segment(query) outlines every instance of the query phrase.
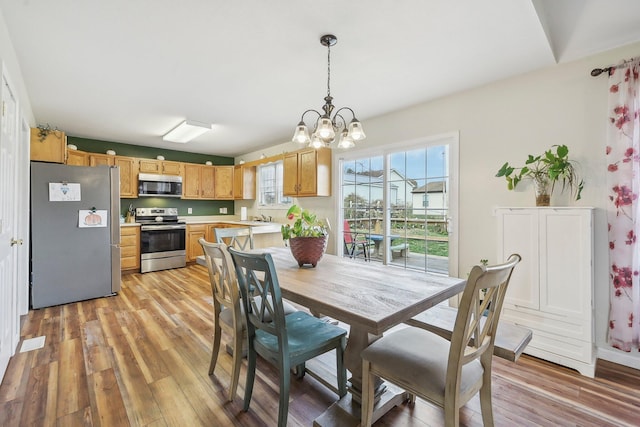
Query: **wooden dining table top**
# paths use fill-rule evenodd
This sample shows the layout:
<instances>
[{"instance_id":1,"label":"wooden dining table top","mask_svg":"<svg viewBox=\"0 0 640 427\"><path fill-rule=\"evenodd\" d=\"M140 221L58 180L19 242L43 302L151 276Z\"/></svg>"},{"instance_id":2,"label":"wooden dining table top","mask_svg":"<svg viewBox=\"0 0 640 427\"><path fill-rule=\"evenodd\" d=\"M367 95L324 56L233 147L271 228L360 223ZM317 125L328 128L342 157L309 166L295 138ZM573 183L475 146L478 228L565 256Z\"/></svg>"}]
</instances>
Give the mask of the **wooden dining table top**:
<instances>
[{"instance_id":1,"label":"wooden dining table top","mask_svg":"<svg viewBox=\"0 0 640 427\"><path fill-rule=\"evenodd\" d=\"M462 292L466 283L465 279L451 277L420 271L410 270L326 254L315 267L305 266L300 268L287 247L271 247L254 251L271 253L283 297L299 304L375 335L380 335L385 331L442 302Z\"/></svg>"}]
</instances>

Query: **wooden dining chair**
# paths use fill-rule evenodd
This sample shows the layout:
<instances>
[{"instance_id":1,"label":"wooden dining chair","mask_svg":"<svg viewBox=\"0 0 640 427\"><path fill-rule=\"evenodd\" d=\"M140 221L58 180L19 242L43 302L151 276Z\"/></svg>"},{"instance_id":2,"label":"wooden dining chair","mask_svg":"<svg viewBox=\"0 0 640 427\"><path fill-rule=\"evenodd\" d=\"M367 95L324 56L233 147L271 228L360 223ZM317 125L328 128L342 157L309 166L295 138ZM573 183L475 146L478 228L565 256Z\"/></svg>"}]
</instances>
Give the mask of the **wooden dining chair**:
<instances>
[{"instance_id":1,"label":"wooden dining chair","mask_svg":"<svg viewBox=\"0 0 640 427\"><path fill-rule=\"evenodd\" d=\"M429 331L414 327L409 327L386 335L373 343L362 352L363 370L361 426L369 426L373 423L374 384L378 376L406 390L414 401L416 395L444 408L445 426L459 426L459 410L479 391L482 416L484 426L493 426L493 418L491 398L491 374L493 350L496 331L504 298L513 269L521 259L519 255L513 253L506 263L494 266L474 266L471 271L460 302L453 332L450 341ZM481 289L487 289L484 299L480 301Z\"/></svg>"},{"instance_id":2,"label":"wooden dining chair","mask_svg":"<svg viewBox=\"0 0 640 427\"><path fill-rule=\"evenodd\" d=\"M231 352L233 359L230 384L227 397L230 402L235 396L239 380L240 367L243 356L246 352L247 344L247 334L246 321L241 301L241 295L233 262L224 243L212 243L200 238L199 242L203 249L212 289L214 313L214 330L212 354L208 372L211 376L215 369L220 349L222 330L224 329L232 338ZM283 307L286 313L296 312L296 308L286 302Z\"/></svg>"},{"instance_id":3,"label":"wooden dining chair","mask_svg":"<svg viewBox=\"0 0 640 427\"><path fill-rule=\"evenodd\" d=\"M343 228L343 233L344 251L351 259L363 253L365 260L370 260L370 247L373 242L365 237L359 237L360 233L352 232L348 221L344 219Z\"/></svg>"},{"instance_id":4,"label":"wooden dining chair","mask_svg":"<svg viewBox=\"0 0 640 427\"><path fill-rule=\"evenodd\" d=\"M214 230L217 243L224 243L229 247L233 247L243 251L254 249L253 232L251 227L232 227L230 228L215 228Z\"/></svg>"},{"instance_id":5,"label":"wooden dining chair","mask_svg":"<svg viewBox=\"0 0 640 427\"><path fill-rule=\"evenodd\" d=\"M269 253L247 253L228 248L234 262L247 320L248 343L248 363L244 402L244 410L248 412L255 376L257 354L279 369L279 401L278 426L283 427L287 425L291 369L295 367L298 378L303 377L305 372L305 361L335 349L337 366L337 388L340 398L346 394L346 370L342 360L346 343L346 331L339 327L325 322L302 311L285 315L278 278L272 258ZM261 297L260 301L255 300L257 296ZM249 293L250 288L257 290Z\"/></svg>"}]
</instances>

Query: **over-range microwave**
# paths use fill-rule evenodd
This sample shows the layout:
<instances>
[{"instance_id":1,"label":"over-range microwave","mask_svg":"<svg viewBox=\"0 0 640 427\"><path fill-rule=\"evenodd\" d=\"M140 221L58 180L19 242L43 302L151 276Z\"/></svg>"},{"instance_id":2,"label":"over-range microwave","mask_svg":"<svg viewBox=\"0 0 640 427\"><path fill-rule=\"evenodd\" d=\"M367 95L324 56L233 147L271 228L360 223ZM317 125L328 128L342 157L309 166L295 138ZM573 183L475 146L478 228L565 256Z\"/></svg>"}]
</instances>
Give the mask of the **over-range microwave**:
<instances>
[{"instance_id":1,"label":"over-range microwave","mask_svg":"<svg viewBox=\"0 0 640 427\"><path fill-rule=\"evenodd\" d=\"M180 176L140 173L138 177L138 197L182 197L182 177Z\"/></svg>"}]
</instances>

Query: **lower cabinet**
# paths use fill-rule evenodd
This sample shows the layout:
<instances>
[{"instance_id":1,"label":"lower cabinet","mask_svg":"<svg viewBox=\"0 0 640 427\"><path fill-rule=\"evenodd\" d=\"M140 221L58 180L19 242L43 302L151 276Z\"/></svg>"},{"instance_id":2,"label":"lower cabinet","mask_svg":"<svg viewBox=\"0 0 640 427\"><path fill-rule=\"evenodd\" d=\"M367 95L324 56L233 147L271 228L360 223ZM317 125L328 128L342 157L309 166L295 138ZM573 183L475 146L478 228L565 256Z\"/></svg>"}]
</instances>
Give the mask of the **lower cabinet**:
<instances>
[{"instance_id":1,"label":"lower cabinet","mask_svg":"<svg viewBox=\"0 0 640 427\"><path fill-rule=\"evenodd\" d=\"M203 251L202 247L199 242L199 238L203 238L208 241L206 234L207 226L206 224L195 224L189 225L188 223L187 227L186 242L186 261L189 262L196 261L197 256L203 255Z\"/></svg>"},{"instance_id":2,"label":"lower cabinet","mask_svg":"<svg viewBox=\"0 0 640 427\"><path fill-rule=\"evenodd\" d=\"M528 354L575 369L584 375L593 377L595 372L595 352L593 298L594 293L593 254L593 208L560 208L500 208L495 211L498 221L498 262L504 261L511 253L518 253L523 259L514 270L504 302L502 319L527 328L533 331L533 338L524 351Z\"/></svg>"},{"instance_id":3,"label":"lower cabinet","mask_svg":"<svg viewBox=\"0 0 640 427\"><path fill-rule=\"evenodd\" d=\"M132 270L140 270L140 227L136 226L127 226L125 227L120 227L120 232L121 240L120 244L121 250L121 271Z\"/></svg>"}]
</instances>

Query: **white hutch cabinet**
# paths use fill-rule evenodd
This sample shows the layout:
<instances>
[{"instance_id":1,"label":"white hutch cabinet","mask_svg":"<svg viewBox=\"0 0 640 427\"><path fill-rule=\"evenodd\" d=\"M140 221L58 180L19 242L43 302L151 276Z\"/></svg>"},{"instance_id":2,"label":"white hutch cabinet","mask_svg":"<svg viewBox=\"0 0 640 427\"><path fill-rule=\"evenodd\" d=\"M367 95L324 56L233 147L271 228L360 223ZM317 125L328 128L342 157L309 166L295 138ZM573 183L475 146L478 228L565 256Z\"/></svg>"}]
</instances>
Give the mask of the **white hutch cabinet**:
<instances>
[{"instance_id":1,"label":"white hutch cabinet","mask_svg":"<svg viewBox=\"0 0 640 427\"><path fill-rule=\"evenodd\" d=\"M514 270L503 307L502 319L533 330L533 338L525 350L527 354L572 368L587 376L593 377L595 372L595 361L593 309L593 208L540 207L536 208L497 208L496 213L498 221L498 259L501 263L512 253L519 253L523 260Z\"/></svg>"}]
</instances>

